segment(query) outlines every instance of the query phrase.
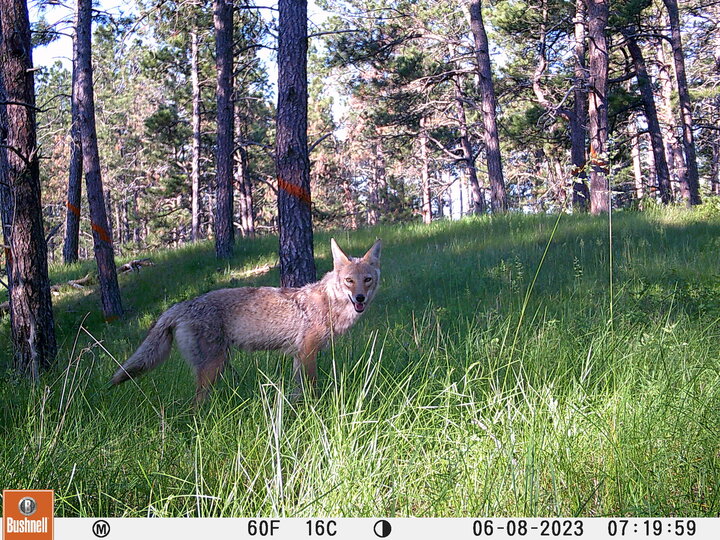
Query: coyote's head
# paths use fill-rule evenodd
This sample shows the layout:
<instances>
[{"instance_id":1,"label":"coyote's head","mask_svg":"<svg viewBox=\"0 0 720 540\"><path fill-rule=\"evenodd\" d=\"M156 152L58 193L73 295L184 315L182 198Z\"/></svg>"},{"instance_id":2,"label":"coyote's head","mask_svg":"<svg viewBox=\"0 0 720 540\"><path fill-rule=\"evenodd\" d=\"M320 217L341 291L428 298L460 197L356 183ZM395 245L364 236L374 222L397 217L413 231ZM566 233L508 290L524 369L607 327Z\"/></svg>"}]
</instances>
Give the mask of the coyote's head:
<instances>
[{"instance_id":1,"label":"coyote's head","mask_svg":"<svg viewBox=\"0 0 720 540\"><path fill-rule=\"evenodd\" d=\"M331 247L333 257L334 271L336 278L336 288L341 291L341 296L345 296L348 302L352 304L357 313L362 313L373 298L378 287L380 275L380 266L379 261L382 243L379 238L362 258L348 257L332 238Z\"/></svg>"}]
</instances>

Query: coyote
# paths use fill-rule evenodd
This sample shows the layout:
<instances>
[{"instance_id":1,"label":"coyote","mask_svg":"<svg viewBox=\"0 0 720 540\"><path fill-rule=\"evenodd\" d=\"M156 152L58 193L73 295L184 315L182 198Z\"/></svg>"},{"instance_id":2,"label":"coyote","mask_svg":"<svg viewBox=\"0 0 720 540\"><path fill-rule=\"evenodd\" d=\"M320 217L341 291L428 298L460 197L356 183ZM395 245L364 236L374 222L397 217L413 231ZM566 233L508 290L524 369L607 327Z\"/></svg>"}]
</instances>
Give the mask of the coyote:
<instances>
[{"instance_id":1,"label":"coyote","mask_svg":"<svg viewBox=\"0 0 720 540\"><path fill-rule=\"evenodd\" d=\"M231 346L245 350L279 350L293 356L293 371L296 384L295 396L301 395L305 378L313 387L316 382L316 357L318 350L326 346L334 335L344 334L365 310L377 291L380 275L381 240L377 240L362 258L348 257L332 238L333 269L319 281L299 288L247 287L217 290L174 305L164 312L150 329L147 337L137 350L113 375L111 383L116 385L155 367L168 358L174 338L182 355L194 370L196 379L196 403L202 402L223 369Z\"/></svg>"}]
</instances>

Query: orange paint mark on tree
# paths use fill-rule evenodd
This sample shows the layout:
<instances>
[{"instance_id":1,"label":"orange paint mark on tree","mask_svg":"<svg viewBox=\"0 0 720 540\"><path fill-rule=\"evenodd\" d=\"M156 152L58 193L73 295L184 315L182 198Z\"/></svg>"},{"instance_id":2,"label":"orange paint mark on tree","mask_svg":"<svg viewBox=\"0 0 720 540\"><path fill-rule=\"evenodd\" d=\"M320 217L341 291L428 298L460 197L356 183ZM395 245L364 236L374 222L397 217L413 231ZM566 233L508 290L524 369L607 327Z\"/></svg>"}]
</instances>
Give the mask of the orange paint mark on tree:
<instances>
[{"instance_id":1,"label":"orange paint mark on tree","mask_svg":"<svg viewBox=\"0 0 720 540\"><path fill-rule=\"evenodd\" d=\"M311 196L309 192L300 186L290 183L281 178L278 178L278 187L287 193L299 199L309 207L311 206Z\"/></svg>"}]
</instances>

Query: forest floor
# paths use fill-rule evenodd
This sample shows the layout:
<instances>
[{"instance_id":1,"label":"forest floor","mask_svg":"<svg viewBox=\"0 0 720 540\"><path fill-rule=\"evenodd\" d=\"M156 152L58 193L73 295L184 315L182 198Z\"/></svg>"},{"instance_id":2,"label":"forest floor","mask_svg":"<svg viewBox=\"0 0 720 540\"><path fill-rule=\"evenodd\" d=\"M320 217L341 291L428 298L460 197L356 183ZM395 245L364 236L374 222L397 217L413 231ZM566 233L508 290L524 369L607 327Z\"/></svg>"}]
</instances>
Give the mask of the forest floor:
<instances>
[{"instance_id":1,"label":"forest floor","mask_svg":"<svg viewBox=\"0 0 720 540\"><path fill-rule=\"evenodd\" d=\"M232 365L200 411L192 411L193 377L175 350L167 363L136 382L109 389L108 378L141 342L154 319L169 306L217 287L278 284L275 237L240 242L230 263L216 262L210 242L175 250L151 253L155 266L119 276L127 317L110 325L102 322L97 294L67 287L54 297L59 348L58 364L35 388L11 375L8 317L0 318L0 485L4 488L54 488L58 516L679 516L716 516L720 505L720 216L678 210L614 213L610 232L608 217L512 215L334 233L348 253L361 255L377 236L383 239L381 291L360 322L319 357L319 395L296 404L289 402L292 362L278 353L233 353ZM81 277L94 268L92 260L71 267L51 267L51 280L57 283ZM329 232L315 233L318 275L330 270Z\"/></svg>"}]
</instances>

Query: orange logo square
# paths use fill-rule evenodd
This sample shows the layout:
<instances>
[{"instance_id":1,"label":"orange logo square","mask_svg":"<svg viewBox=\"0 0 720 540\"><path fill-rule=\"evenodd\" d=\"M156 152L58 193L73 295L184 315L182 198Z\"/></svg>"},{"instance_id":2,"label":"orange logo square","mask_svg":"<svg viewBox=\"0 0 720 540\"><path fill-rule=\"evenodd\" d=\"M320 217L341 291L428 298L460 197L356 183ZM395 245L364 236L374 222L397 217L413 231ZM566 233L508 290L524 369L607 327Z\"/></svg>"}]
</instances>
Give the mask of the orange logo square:
<instances>
[{"instance_id":1,"label":"orange logo square","mask_svg":"<svg viewBox=\"0 0 720 540\"><path fill-rule=\"evenodd\" d=\"M53 540L54 496L53 490L3 490L3 540Z\"/></svg>"}]
</instances>

